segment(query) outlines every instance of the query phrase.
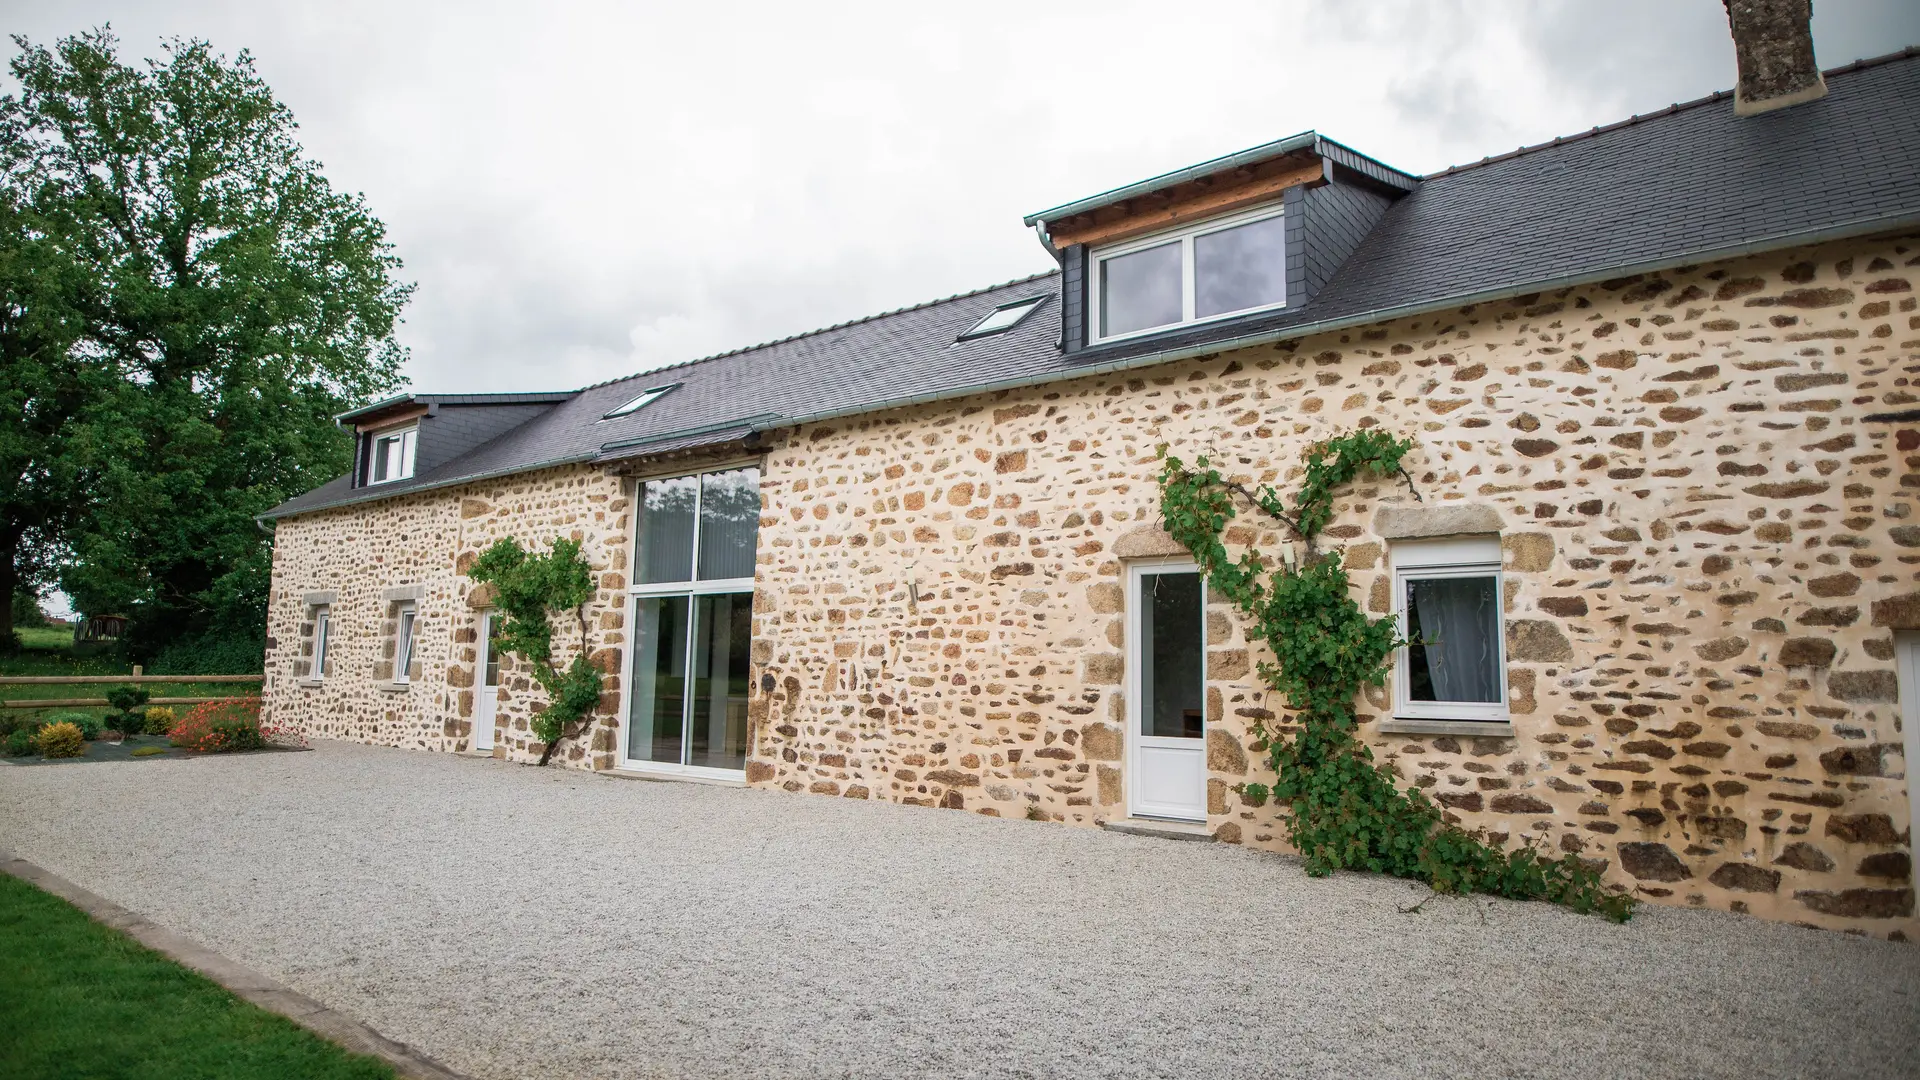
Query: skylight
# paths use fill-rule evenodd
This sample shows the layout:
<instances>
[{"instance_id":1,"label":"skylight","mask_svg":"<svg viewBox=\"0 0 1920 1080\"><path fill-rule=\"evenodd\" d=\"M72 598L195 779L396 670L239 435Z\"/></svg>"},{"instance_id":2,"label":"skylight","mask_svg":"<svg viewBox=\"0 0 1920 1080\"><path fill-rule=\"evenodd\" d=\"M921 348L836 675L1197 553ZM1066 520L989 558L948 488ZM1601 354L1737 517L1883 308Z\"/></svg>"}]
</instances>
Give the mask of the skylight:
<instances>
[{"instance_id":1,"label":"skylight","mask_svg":"<svg viewBox=\"0 0 1920 1080\"><path fill-rule=\"evenodd\" d=\"M1022 319L1045 301L1045 295L1023 299L1001 306L992 311L970 329L961 335L961 339L983 336L1006 331L1018 324Z\"/></svg>"},{"instance_id":2,"label":"skylight","mask_svg":"<svg viewBox=\"0 0 1920 1080\"><path fill-rule=\"evenodd\" d=\"M609 419L627 416L639 410L670 391L676 388L678 384L652 388L605 414L601 419Z\"/></svg>"}]
</instances>

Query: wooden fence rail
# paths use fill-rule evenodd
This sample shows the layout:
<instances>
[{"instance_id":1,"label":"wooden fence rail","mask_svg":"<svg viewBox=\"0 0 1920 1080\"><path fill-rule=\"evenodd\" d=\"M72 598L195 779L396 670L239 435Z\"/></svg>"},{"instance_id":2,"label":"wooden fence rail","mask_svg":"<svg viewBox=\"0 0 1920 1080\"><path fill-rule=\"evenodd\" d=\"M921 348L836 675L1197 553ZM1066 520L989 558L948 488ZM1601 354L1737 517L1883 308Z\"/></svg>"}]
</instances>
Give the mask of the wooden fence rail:
<instances>
[{"instance_id":1,"label":"wooden fence rail","mask_svg":"<svg viewBox=\"0 0 1920 1080\"><path fill-rule=\"evenodd\" d=\"M260 675L145 675L141 667L136 666L132 675L115 676L0 676L0 686L175 684L261 683L265 677ZM0 700L0 709L38 709L106 707L112 705L105 697L95 698L32 699ZM192 705L225 699L221 697L172 696L150 698L148 705Z\"/></svg>"},{"instance_id":2,"label":"wooden fence rail","mask_svg":"<svg viewBox=\"0 0 1920 1080\"><path fill-rule=\"evenodd\" d=\"M21 699L0 701L0 709L55 709L63 707L83 708L88 707L107 707L112 704L105 698L71 698L67 699ZM148 700L147 705L181 705L198 704L229 699L225 697L155 697ZM253 697L257 695L232 695L236 697Z\"/></svg>"},{"instance_id":3,"label":"wooden fence rail","mask_svg":"<svg viewBox=\"0 0 1920 1080\"><path fill-rule=\"evenodd\" d=\"M90 684L113 685L156 683L209 684L222 683L262 682L264 675L133 675L122 676L0 676L0 685L81 685Z\"/></svg>"}]
</instances>

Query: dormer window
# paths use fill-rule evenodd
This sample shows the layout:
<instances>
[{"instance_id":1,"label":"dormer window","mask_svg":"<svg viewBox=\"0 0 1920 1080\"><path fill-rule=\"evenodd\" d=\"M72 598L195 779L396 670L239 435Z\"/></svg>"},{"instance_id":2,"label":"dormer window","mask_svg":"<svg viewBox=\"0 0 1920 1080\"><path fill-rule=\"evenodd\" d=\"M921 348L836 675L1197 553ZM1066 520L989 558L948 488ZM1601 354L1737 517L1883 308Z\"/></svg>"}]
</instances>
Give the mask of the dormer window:
<instances>
[{"instance_id":1,"label":"dormer window","mask_svg":"<svg viewBox=\"0 0 1920 1080\"><path fill-rule=\"evenodd\" d=\"M1093 312L1092 339L1101 342L1240 314L1282 307L1286 301L1285 223L1281 207L1274 204L1095 249L1091 252Z\"/></svg>"},{"instance_id":2,"label":"dormer window","mask_svg":"<svg viewBox=\"0 0 1920 1080\"><path fill-rule=\"evenodd\" d=\"M642 393L603 415L602 419L614 419L632 414L676 388L679 384L648 389Z\"/></svg>"},{"instance_id":3,"label":"dormer window","mask_svg":"<svg viewBox=\"0 0 1920 1080\"><path fill-rule=\"evenodd\" d=\"M378 434L374 438L370 460L369 483L376 484L410 478L414 473L415 451L418 430L416 426L402 430Z\"/></svg>"},{"instance_id":4,"label":"dormer window","mask_svg":"<svg viewBox=\"0 0 1920 1080\"><path fill-rule=\"evenodd\" d=\"M959 337L959 341L1009 331L1045 301L1045 295L1023 299L1002 305L990 312Z\"/></svg>"}]
</instances>

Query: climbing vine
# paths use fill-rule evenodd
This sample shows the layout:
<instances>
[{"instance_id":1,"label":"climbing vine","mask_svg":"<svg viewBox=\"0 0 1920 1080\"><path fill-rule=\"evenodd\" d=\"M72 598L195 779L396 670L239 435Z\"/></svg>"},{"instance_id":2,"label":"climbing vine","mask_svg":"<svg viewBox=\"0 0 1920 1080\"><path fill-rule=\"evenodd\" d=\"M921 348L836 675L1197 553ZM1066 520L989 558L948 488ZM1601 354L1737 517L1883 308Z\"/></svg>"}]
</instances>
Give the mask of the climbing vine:
<instances>
[{"instance_id":1,"label":"climbing vine","mask_svg":"<svg viewBox=\"0 0 1920 1080\"><path fill-rule=\"evenodd\" d=\"M495 608L503 617L496 626L493 647L520 657L528 663L550 702L531 721L532 731L545 745L538 765L546 765L561 741L582 735L592 725L592 715L601 698L601 674L588 658L586 604L595 594L591 568L581 555L577 540L554 539L549 555L530 554L513 538L504 538L487 549L467 571L468 577L496 588ZM580 651L564 669L554 663L553 617L573 613L580 632Z\"/></svg>"},{"instance_id":2,"label":"climbing vine","mask_svg":"<svg viewBox=\"0 0 1920 1080\"><path fill-rule=\"evenodd\" d=\"M1251 806L1274 802L1310 876L1325 876L1338 869L1360 869L1423 881L1442 894L1477 892L1519 899L1543 899L1624 922L1631 915L1632 898L1605 890L1600 875L1572 854L1548 859L1529 846L1506 851L1445 820L1439 808L1417 788L1402 790L1355 733L1355 701L1363 686L1383 686L1390 657L1404 642L1392 618L1369 619L1354 600L1339 551L1317 553L1314 540L1333 518L1335 490L1365 475L1411 479L1400 464L1414 443L1377 429L1351 432L1314 445L1305 453L1304 476L1291 504L1269 485L1254 489L1229 481L1202 455L1190 467L1161 447L1161 510L1166 530L1192 552L1210 587L1229 598L1249 621L1248 636L1265 644L1274 659L1260 663L1259 676L1283 697L1294 713L1291 724L1255 722L1254 733L1276 778L1273 784L1245 783L1236 789ZM1305 555L1274 567L1254 550L1231 556L1221 538L1243 502L1284 523L1305 546Z\"/></svg>"}]
</instances>

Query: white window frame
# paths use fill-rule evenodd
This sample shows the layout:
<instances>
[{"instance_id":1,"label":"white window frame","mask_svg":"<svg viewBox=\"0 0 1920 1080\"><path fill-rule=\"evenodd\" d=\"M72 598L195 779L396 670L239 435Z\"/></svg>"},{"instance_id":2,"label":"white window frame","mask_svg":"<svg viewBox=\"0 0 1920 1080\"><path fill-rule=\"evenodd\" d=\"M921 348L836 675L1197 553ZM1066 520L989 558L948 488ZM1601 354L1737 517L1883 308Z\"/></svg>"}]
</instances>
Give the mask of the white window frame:
<instances>
[{"instance_id":1,"label":"white window frame","mask_svg":"<svg viewBox=\"0 0 1920 1080\"><path fill-rule=\"evenodd\" d=\"M396 632L394 668L391 681L397 684L410 683L409 671L415 646L418 626L418 607L416 601L403 601L398 604L395 614Z\"/></svg>"},{"instance_id":2,"label":"white window frame","mask_svg":"<svg viewBox=\"0 0 1920 1080\"><path fill-rule=\"evenodd\" d=\"M680 382L646 389L638 395L604 414L597 422L622 418L636 413L681 385Z\"/></svg>"},{"instance_id":3,"label":"white window frame","mask_svg":"<svg viewBox=\"0 0 1920 1080\"><path fill-rule=\"evenodd\" d=\"M1196 237L1262 220L1284 217L1284 208L1278 202L1188 223L1132 239L1091 249L1089 253L1087 308L1090 342L1100 344L1169 331L1285 308L1285 301L1200 318L1196 316L1196 282L1194 260L1194 241ZM1177 321L1119 334L1105 335L1101 299L1105 260L1170 243L1181 243L1182 287L1182 318ZM1288 254L1283 236L1281 255L1284 293L1287 285L1285 263Z\"/></svg>"},{"instance_id":4,"label":"white window frame","mask_svg":"<svg viewBox=\"0 0 1920 1080\"><path fill-rule=\"evenodd\" d=\"M1029 297L1002 304L989 311L958 337L958 342L1007 333L1017 327L1044 304L1048 297L1043 296ZM989 322L1003 313L1019 309L1010 321L1001 326L987 327Z\"/></svg>"},{"instance_id":5,"label":"white window frame","mask_svg":"<svg viewBox=\"0 0 1920 1080\"><path fill-rule=\"evenodd\" d=\"M1508 675L1505 646L1506 626L1504 582L1498 536L1480 536L1391 542L1389 554L1393 574L1392 612L1401 636L1407 635L1406 599L1409 580L1448 577L1493 577L1499 623L1496 634L1499 698L1498 703L1413 701L1410 696L1410 667L1406 645L1397 650L1393 676L1393 720L1401 721L1510 726ZM1487 734L1505 733L1491 727Z\"/></svg>"},{"instance_id":6,"label":"white window frame","mask_svg":"<svg viewBox=\"0 0 1920 1080\"><path fill-rule=\"evenodd\" d=\"M371 446L367 466L367 484L372 485L389 483L411 478L413 474L417 446L418 424L405 427L370 434ZM382 450L383 444L396 439L400 442L400 461L397 474L376 479L379 465L384 456Z\"/></svg>"},{"instance_id":7,"label":"white window frame","mask_svg":"<svg viewBox=\"0 0 1920 1080\"><path fill-rule=\"evenodd\" d=\"M755 592L755 577L633 584L629 587L625 613L628 645L624 659L619 711L621 724L617 740L617 767L621 770L739 783L744 783L745 769L724 769L630 758L629 738L631 694L636 681L634 667L637 657L638 604L643 597L688 596L690 608L694 598L701 595ZM637 478L628 500L634 516L629 555L636 579L641 562L639 518L641 510L641 485L647 482L694 477L752 467L759 471L762 484L765 479L765 460L751 457L706 467L696 471L663 473ZM697 574L700 537L700 498L704 497L703 485L694 507L691 574ZM688 655L682 658L682 671L691 667L691 651L697 644L690 632L687 643ZM758 533L756 528L756 559Z\"/></svg>"},{"instance_id":8,"label":"white window frame","mask_svg":"<svg viewBox=\"0 0 1920 1080\"><path fill-rule=\"evenodd\" d=\"M312 613L314 624L314 646L313 659L307 678L314 683L324 680L327 653L330 642L331 605L316 605Z\"/></svg>"}]
</instances>

